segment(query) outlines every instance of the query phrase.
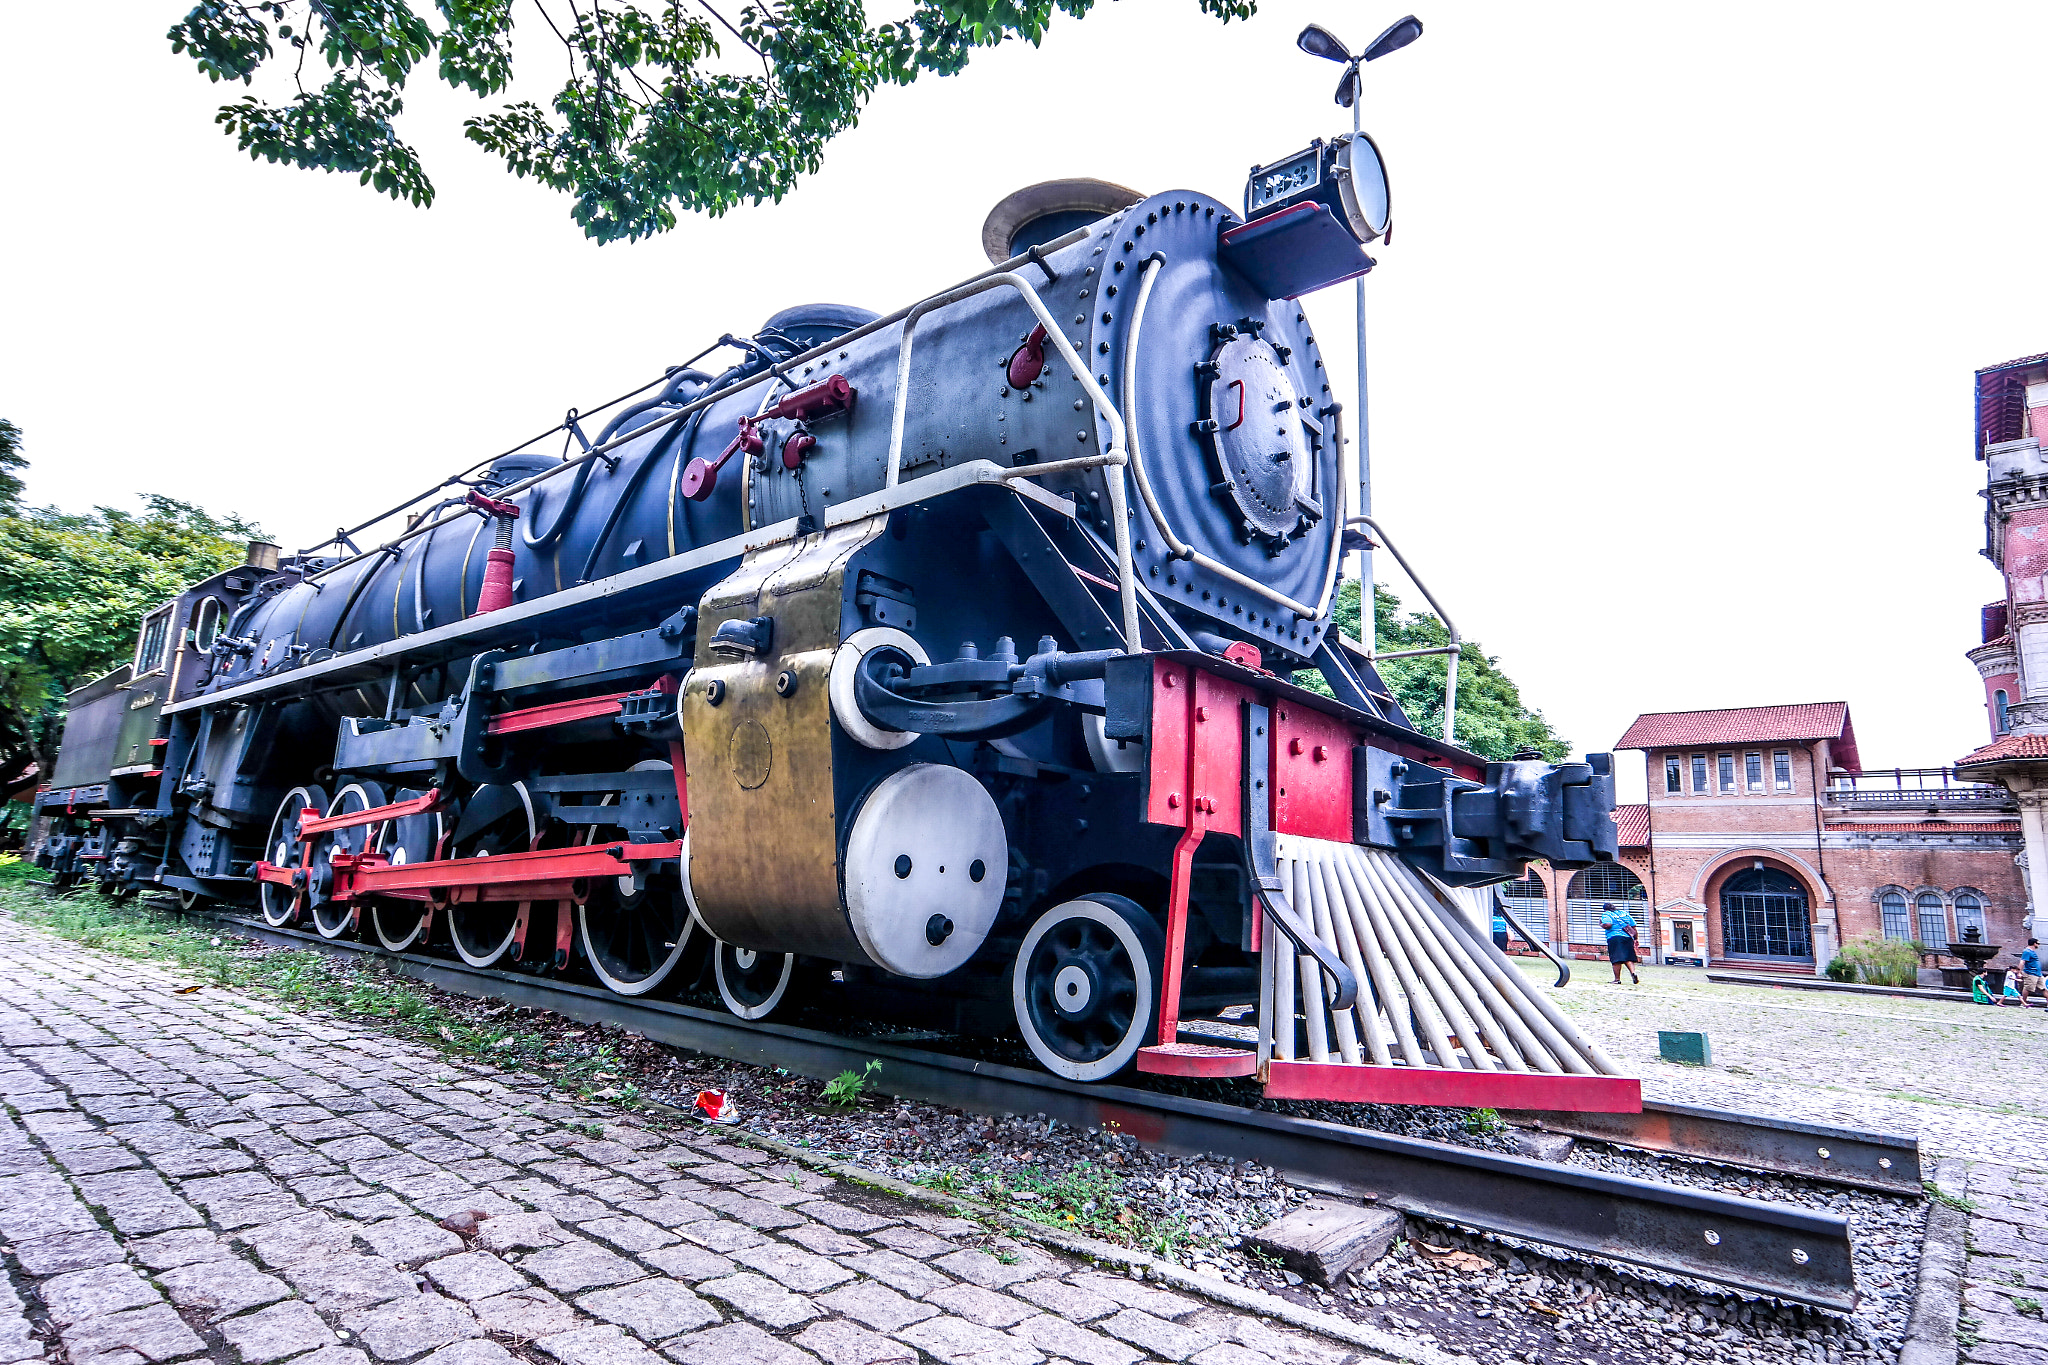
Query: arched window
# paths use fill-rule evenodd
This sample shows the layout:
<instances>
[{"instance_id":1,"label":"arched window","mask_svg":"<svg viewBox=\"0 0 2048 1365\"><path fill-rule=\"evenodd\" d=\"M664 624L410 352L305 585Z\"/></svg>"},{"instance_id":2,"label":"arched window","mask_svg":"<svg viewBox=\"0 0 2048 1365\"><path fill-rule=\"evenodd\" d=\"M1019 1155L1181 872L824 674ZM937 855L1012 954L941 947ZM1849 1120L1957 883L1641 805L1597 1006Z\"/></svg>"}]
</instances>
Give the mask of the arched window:
<instances>
[{"instance_id":1,"label":"arched window","mask_svg":"<svg viewBox=\"0 0 2048 1365\"><path fill-rule=\"evenodd\" d=\"M1721 911L1724 952L1731 956L1750 956L1812 960L1807 891L1793 876L1775 868L1756 866L1732 874L1721 888Z\"/></svg>"},{"instance_id":2,"label":"arched window","mask_svg":"<svg viewBox=\"0 0 2048 1365\"><path fill-rule=\"evenodd\" d=\"M1993 697L1995 714L1996 734L2003 735L2009 732L2009 722L2008 718L2009 696L2003 688L1994 691Z\"/></svg>"},{"instance_id":3,"label":"arched window","mask_svg":"<svg viewBox=\"0 0 2048 1365\"><path fill-rule=\"evenodd\" d=\"M210 595L202 599L195 612L193 626L193 645L201 655L210 651L220 631L222 609L220 600Z\"/></svg>"},{"instance_id":4,"label":"arched window","mask_svg":"<svg viewBox=\"0 0 2048 1365\"><path fill-rule=\"evenodd\" d=\"M1548 890L1534 869L1529 869L1521 879L1502 884L1501 895L1512 899L1542 901L1548 898Z\"/></svg>"},{"instance_id":5,"label":"arched window","mask_svg":"<svg viewBox=\"0 0 2048 1365\"><path fill-rule=\"evenodd\" d=\"M1923 891L1916 896L1915 905L1918 930L1917 940L1930 948L1940 949L1948 946L1947 912L1943 898L1937 891Z\"/></svg>"},{"instance_id":6,"label":"arched window","mask_svg":"<svg viewBox=\"0 0 2048 1365\"><path fill-rule=\"evenodd\" d=\"M1605 931L1600 922L1603 903L1636 911L1639 924L1648 898L1643 883L1626 867L1619 863L1599 863L1576 873L1569 882L1566 893L1568 936L1571 943L1605 944Z\"/></svg>"},{"instance_id":7,"label":"arched window","mask_svg":"<svg viewBox=\"0 0 2048 1365\"><path fill-rule=\"evenodd\" d=\"M1985 901L1982 893L1972 888L1956 888L1952 895L1956 934L1960 940L1969 941L1970 937L1968 930L1973 927L1978 931L1977 940L1982 942L1988 929L1985 918Z\"/></svg>"},{"instance_id":8,"label":"arched window","mask_svg":"<svg viewBox=\"0 0 2048 1365\"><path fill-rule=\"evenodd\" d=\"M1881 913L1883 936L1889 939L1910 940L1913 936L1906 898L1901 890L1895 887L1887 887L1880 892L1878 899Z\"/></svg>"}]
</instances>

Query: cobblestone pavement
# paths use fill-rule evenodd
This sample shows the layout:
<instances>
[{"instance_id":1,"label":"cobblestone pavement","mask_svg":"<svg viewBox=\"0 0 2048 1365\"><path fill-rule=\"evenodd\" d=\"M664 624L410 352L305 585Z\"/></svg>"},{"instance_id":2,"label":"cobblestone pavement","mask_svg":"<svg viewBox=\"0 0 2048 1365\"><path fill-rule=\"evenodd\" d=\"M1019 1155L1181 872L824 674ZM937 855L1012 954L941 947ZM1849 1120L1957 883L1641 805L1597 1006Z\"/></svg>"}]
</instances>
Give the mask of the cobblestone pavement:
<instances>
[{"instance_id":1,"label":"cobblestone pavement","mask_svg":"<svg viewBox=\"0 0 2048 1365\"><path fill-rule=\"evenodd\" d=\"M546 1102L540 1079L454 1064L430 1050L209 986L189 992L169 970L91 951L0 919L0 1224L13 1298L0 1303L0 1365L67 1358L72 1365L138 1365L204 1356L249 1364L346 1365L422 1360L438 1365L496 1365L517 1358L577 1365L753 1365L1034 1365L1038 1362L1342 1365L1353 1350L990 1235L982 1226L848 1186L692 1127L675 1136L609 1121L604 1110Z\"/></svg>"},{"instance_id":2,"label":"cobblestone pavement","mask_svg":"<svg viewBox=\"0 0 2048 1365\"><path fill-rule=\"evenodd\" d=\"M1961 1332L1964 1360L1975 1365L2036 1365L2048 1355L2042 1305L2048 1301L2048 1065L2048 1012L1896 997L1855 996L1706 983L1701 972L1678 968L1644 968L1642 986L1575 985L1553 998L1627 1068L1644 1077L1646 1097L1919 1136L1925 1169L1949 1195L1968 1197L1971 1209ZM1716 1065L1704 1069L1657 1061L1658 1029L1702 1030L1710 1035Z\"/></svg>"}]
</instances>

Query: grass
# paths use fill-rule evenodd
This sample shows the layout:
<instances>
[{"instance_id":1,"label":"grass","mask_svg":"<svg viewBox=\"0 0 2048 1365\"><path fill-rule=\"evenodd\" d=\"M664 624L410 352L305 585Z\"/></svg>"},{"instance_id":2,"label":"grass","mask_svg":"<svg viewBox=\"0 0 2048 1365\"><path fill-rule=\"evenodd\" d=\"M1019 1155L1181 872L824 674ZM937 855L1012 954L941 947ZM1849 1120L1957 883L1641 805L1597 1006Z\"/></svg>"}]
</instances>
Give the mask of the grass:
<instances>
[{"instance_id":1,"label":"grass","mask_svg":"<svg viewBox=\"0 0 2048 1365\"><path fill-rule=\"evenodd\" d=\"M583 1049L527 1031L497 1025L443 1005L434 995L376 962L342 962L308 951L265 949L134 903L117 904L88 889L53 898L31 884L22 865L0 866L0 910L79 945L124 958L168 964L203 987L232 988L297 1008L326 1013L351 1022L374 1022L407 1040L430 1044L451 1055L547 1076L557 1087L587 1099L603 1099L630 1106L639 1103L639 1088L619 1078L624 1064L609 1043Z\"/></svg>"},{"instance_id":2,"label":"grass","mask_svg":"<svg viewBox=\"0 0 2048 1365\"><path fill-rule=\"evenodd\" d=\"M1948 1194L1933 1180L1922 1180L1923 1190L1929 1198L1952 1209L1967 1213L1974 1212L1980 1207L1977 1203L1967 1198Z\"/></svg>"},{"instance_id":3,"label":"grass","mask_svg":"<svg viewBox=\"0 0 2048 1365\"><path fill-rule=\"evenodd\" d=\"M1124 1194L1125 1177L1090 1161L1054 1172L1036 1166L998 1167L976 1163L965 1168L947 1167L923 1175L916 1183L943 1193L976 1195L1017 1218L1127 1246L1137 1246L1171 1259L1190 1239L1184 1219L1155 1217L1135 1206Z\"/></svg>"},{"instance_id":4,"label":"grass","mask_svg":"<svg viewBox=\"0 0 2048 1365\"><path fill-rule=\"evenodd\" d=\"M851 1108L858 1104L869 1087L873 1074L882 1067L882 1061L870 1060L861 1071L845 1070L824 1086L823 1098L826 1102L843 1109Z\"/></svg>"}]
</instances>

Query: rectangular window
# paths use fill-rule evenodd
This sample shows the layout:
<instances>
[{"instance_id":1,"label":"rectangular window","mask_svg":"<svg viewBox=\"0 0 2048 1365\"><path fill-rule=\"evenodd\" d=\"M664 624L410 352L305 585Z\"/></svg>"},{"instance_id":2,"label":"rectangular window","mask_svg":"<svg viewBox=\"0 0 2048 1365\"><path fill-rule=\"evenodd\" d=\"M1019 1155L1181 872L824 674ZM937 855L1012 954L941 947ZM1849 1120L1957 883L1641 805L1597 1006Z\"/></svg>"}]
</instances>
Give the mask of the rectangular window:
<instances>
[{"instance_id":1,"label":"rectangular window","mask_svg":"<svg viewBox=\"0 0 2048 1365\"><path fill-rule=\"evenodd\" d=\"M1778 791L1788 792L1793 790L1793 785L1790 753L1786 750L1773 751L1773 765L1775 786Z\"/></svg>"},{"instance_id":2,"label":"rectangular window","mask_svg":"<svg viewBox=\"0 0 2048 1365\"><path fill-rule=\"evenodd\" d=\"M1761 754L1753 752L1745 755L1745 773L1748 791L1759 792L1764 790L1762 762Z\"/></svg>"},{"instance_id":3,"label":"rectangular window","mask_svg":"<svg viewBox=\"0 0 2048 1365\"><path fill-rule=\"evenodd\" d=\"M1888 892L1879 897L1884 938L1896 940L1910 940L1912 936L1910 919L1907 905L1903 896L1895 892Z\"/></svg>"},{"instance_id":4,"label":"rectangular window","mask_svg":"<svg viewBox=\"0 0 2048 1365\"><path fill-rule=\"evenodd\" d=\"M1735 762L1733 754L1718 754L1718 767L1719 787L1722 792L1735 792Z\"/></svg>"},{"instance_id":5,"label":"rectangular window","mask_svg":"<svg viewBox=\"0 0 2048 1365\"><path fill-rule=\"evenodd\" d=\"M134 670L135 676L140 677L156 672L164 666L170 619L169 610L163 610L144 620Z\"/></svg>"},{"instance_id":6,"label":"rectangular window","mask_svg":"<svg viewBox=\"0 0 2048 1365\"><path fill-rule=\"evenodd\" d=\"M1666 792L1676 794L1682 792L1681 760L1675 756L1667 756L1665 763Z\"/></svg>"},{"instance_id":7,"label":"rectangular window","mask_svg":"<svg viewBox=\"0 0 2048 1365\"><path fill-rule=\"evenodd\" d=\"M1709 793L1708 760L1705 754L1694 754L1691 759L1692 769L1692 786L1695 794L1705 794Z\"/></svg>"}]
</instances>

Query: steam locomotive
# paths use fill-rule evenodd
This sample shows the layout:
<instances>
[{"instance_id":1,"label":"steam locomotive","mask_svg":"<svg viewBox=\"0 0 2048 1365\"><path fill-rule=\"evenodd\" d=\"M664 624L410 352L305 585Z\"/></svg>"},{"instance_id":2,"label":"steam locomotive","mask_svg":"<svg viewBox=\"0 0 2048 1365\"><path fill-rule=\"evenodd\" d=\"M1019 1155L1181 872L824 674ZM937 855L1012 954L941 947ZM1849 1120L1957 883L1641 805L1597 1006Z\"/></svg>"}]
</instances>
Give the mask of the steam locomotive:
<instances>
[{"instance_id":1,"label":"steam locomotive","mask_svg":"<svg viewBox=\"0 0 2048 1365\"><path fill-rule=\"evenodd\" d=\"M349 534L296 556L254 544L246 564L194 586L141 621L134 663L73 693L60 764L38 802L56 820L40 856L61 878L255 907L268 922L504 970L589 975L629 997L707 985L742 1019L768 1019L830 979L862 1013L1020 1037L1048 1069L1085 1082L1126 1070L1262 1078L1273 1093L1513 1104L1501 1083L1549 1085L1530 1107L1634 1108L1640 1096L1493 951L1455 890L1509 879L1532 857L1568 867L1614 856L1608 765L1488 761L1417 732L1332 612L1345 552L1371 543L1352 506L1344 417L1301 295L1370 270L1389 201L1376 147L1352 135L1253 172L1242 211L1191 190L1144 195L1092 180L1034 185L999 204L983 231L992 269L887 317L844 306L795 306L720 344L740 357L721 371L677 367L602 424L570 414L562 457L523 448L469 469L407 507L406 530L362 549ZM1257 1047L1188 1040L1182 1025L1252 1006Z\"/></svg>"}]
</instances>

